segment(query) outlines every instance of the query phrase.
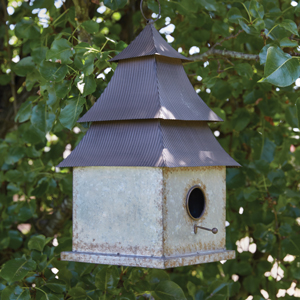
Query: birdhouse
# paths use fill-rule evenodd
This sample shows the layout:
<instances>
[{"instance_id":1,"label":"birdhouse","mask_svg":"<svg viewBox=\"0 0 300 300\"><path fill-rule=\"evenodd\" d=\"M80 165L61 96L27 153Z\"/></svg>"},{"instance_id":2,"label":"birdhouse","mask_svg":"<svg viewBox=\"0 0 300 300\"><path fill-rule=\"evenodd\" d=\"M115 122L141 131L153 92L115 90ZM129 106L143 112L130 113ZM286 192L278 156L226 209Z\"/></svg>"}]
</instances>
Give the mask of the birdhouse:
<instances>
[{"instance_id":1,"label":"birdhouse","mask_svg":"<svg viewBox=\"0 0 300 300\"><path fill-rule=\"evenodd\" d=\"M62 260L93 263L158 268L168 268L231 259L235 257L235 252L226 250L225 243L226 185L226 167L235 167L240 166L224 150L216 140L207 123L222 121L203 101L195 91L184 70L182 63L188 60L169 45L150 22L131 44L110 61L119 62L113 76L107 87L92 108L81 118L78 122L91 122L91 126L81 141L68 157L60 163L58 167L73 167L73 245L72 252L63 252L61 256Z\"/></svg>"}]
</instances>

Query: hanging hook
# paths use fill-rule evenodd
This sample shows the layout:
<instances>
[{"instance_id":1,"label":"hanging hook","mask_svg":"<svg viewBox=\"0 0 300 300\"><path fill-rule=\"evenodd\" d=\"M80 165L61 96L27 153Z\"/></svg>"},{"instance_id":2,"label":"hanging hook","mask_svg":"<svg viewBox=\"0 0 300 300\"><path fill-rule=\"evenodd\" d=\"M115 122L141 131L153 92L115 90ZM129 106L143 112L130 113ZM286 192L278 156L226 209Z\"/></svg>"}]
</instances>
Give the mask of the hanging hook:
<instances>
[{"instance_id":1,"label":"hanging hook","mask_svg":"<svg viewBox=\"0 0 300 300\"><path fill-rule=\"evenodd\" d=\"M159 8L159 12L157 18L153 20L154 19L147 19L145 15L144 16L143 7L143 0L141 0L140 5L140 10L144 18L147 22L148 24L149 22L151 24L155 22L160 18L161 14L161 6L159 0L155 0L158 2Z\"/></svg>"}]
</instances>

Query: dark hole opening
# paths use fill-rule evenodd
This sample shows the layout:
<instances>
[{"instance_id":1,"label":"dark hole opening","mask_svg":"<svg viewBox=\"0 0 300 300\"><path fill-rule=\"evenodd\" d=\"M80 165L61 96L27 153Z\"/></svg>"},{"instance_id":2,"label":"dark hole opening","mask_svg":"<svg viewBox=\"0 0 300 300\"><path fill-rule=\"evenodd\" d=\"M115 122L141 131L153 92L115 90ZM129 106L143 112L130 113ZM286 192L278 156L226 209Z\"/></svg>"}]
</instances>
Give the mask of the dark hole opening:
<instances>
[{"instance_id":1,"label":"dark hole opening","mask_svg":"<svg viewBox=\"0 0 300 300\"><path fill-rule=\"evenodd\" d=\"M188 209L190 213L191 216L196 219L200 218L205 208L205 198L203 193L200 188L196 188L194 189L193 189L189 196L188 201Z\"/></svg>"}]
</instances>

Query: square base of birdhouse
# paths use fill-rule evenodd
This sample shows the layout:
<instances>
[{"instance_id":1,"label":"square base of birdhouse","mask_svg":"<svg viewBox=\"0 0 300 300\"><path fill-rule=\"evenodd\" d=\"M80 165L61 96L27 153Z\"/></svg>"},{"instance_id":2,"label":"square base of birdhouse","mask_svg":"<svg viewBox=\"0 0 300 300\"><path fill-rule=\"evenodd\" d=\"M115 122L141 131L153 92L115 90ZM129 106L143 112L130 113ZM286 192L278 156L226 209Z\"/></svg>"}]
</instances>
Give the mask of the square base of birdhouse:
<instances>
[{"instance_id":1,"label":"square base of birdhouse","mask_svg":"<svg viewBox=\"0 0 300 300\"><path fill-rule=\"evenodd\" d=\"M109 254L97 253L75 252L61 252L61 259L64 261L69 261L89 263L112 265L118 265L138 267L145 267L150 268L165 269L175 267L199 264L231 259L235 259L235 251L231 250L216 250L212 251L207 251L178 256L160 257L139 256L129 255Z\"/></svg>"}]
</instances>

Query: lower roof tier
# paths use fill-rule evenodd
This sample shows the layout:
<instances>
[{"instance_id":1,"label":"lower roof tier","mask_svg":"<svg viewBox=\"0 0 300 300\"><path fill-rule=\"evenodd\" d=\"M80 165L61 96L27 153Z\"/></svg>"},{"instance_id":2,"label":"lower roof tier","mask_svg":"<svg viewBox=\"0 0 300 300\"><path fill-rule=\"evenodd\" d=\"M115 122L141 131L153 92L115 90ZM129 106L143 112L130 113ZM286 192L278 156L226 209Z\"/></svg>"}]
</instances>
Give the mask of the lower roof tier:
<instances>
[{"instance_id":1,"label":"lower roof tier","mask_svg":"<svg viewBox=\"0 0 300 300\"><path fill-rule=\"evenodd\" d=\"M209 166L218 166L239 167L240 165L228 155L218 142L208 126L205 122L172 121L160 120L145 120L141 121L103 122L94 122L78 145L67 158L60 163L57 167L110 166L137 166L160 167L186 167Z\"/></svg>"},{"instance_id":2,"label":"lower roof tier","mask_svg":"<svg viewBox=\"0 0 300 300\"><path fill-rule=\"evenodd\" d=\"M180 59L177 59L154 55L146 57L123 60L119 63L108 85L100 97L88 112L78 120L81 122L111 121L118 120L153 119L185 120L190 121L222 121L205 103L199 96L194 89L186 74Z\"/></svg>"}]
</instances>

